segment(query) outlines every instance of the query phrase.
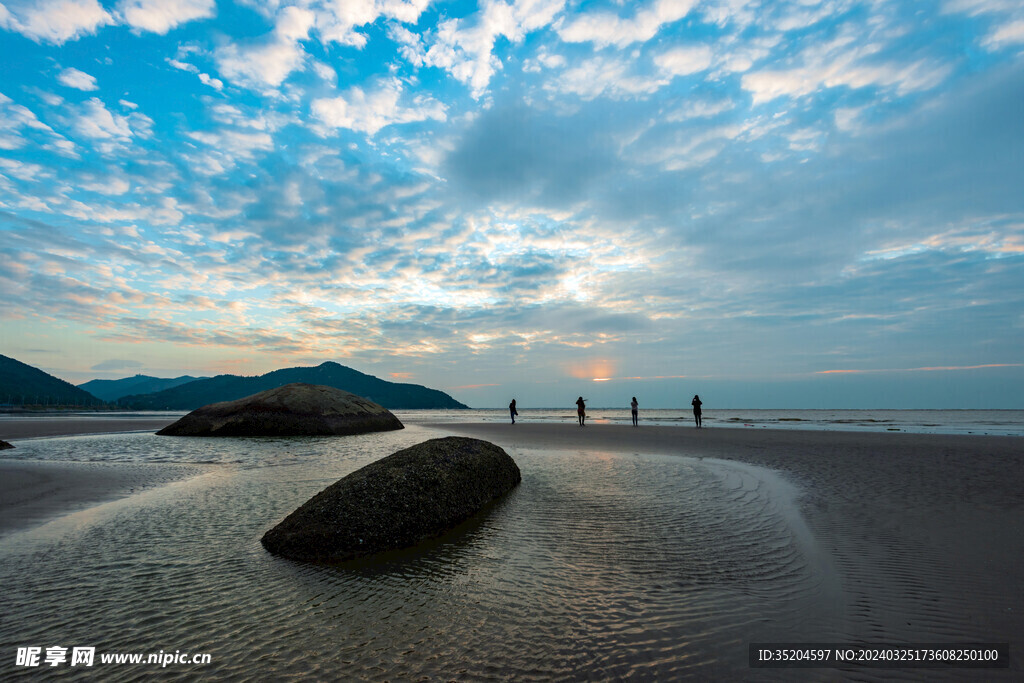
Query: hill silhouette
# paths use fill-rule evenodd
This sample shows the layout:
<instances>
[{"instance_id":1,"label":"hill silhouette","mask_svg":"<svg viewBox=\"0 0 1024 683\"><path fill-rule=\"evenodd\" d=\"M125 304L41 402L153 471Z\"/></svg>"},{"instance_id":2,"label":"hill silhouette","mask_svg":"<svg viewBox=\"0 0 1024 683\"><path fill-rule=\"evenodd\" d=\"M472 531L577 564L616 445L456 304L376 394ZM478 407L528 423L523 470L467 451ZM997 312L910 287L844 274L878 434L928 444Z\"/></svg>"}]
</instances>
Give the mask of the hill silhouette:
<instances>
[{"instance_id":1,"label":"hill silhouette","mask_svg":"<svg viewBox=\"0 0 1024 683\"><path fill-rule=\"evenodd\" d=\"M117 401L120 406L138 410L192 410L214 402L231 401L263 391L294 383L303 383L330 386L356 394L389 409L464 409L469 408L444 392L419 385L389 382L357 371L334 362L329 361L315 367L300 367L277 370L260 376L250 377L223 375L194 381L154 393L126 396Z\"/></svg>"},{"instance_id":2,"label":"hill silhouette","mask_svg":"<svg viewBox=\"0 0 1024 683\"><path fill-rule=\"evenodd\" d=\"M134 395L150 394L201 379L208 379L204 377L183 376L175 378L159 378L140 374L131 377L115 380L108 380L94 379L77 386L104 401L115 401L125 396Z\"/></svg>"},{"instance_id":3,"label":"hill silhouette","mask_svg":"<svg viewBox=\"0 0 1024 683\"><path fill-rule=\"evenodd\" d=\"M105 401L72 384L10 357L0 355L0 404L8 406L57 407L101 407L106 405Z\"/></svg>"}]
</instances>

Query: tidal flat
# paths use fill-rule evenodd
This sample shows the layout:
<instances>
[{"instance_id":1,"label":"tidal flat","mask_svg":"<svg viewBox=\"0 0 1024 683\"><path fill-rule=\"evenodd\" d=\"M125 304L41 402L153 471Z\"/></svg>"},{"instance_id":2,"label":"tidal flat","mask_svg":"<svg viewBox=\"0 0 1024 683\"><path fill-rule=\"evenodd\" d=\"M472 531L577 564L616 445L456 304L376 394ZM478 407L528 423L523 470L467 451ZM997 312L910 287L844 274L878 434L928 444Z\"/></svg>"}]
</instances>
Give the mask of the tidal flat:
<instances>
[{"instance_id":1,"label":"tidal flat","mask_svg":"<svg viewBox=\"0 0 1024 683\"><path fill-rule=\"evenodd\" d=\"M1024 608L1018 549L1024 520L1021 498L1021 438L685 429L676 427L462 424L412 424L402 431L336 438L229 439L167 438L140 432L21 440L4 466L53 467L176 468L176 476L31 523L0 537L0 640L7 658L0 665L4 677L37 677L43 671L14 665L17 647L95 647L97 652L198 652L211 654L210 664L171 664L162 673L183 679L199 675L231 680L287 675L311 679L658 679L688 677L747 678L750 642L1010 642L1012 670L985 672L1009 680L1018 670ZM263 533L318 491L361 466L409 445L449 433L481 437L504 447L520 466L523 482L485 515L414 551L358 563L319 565L275 558L258 544ZM46 667L47 676L137 680L152 673L153 665L100 664L92 668ZM844 677L887 679L893 671L801 671L809 679ZM759 678L782 679L794 671L762 670ZM929 677L955 677L956 670L929 670Z\"/></svg>"}]
</instances>

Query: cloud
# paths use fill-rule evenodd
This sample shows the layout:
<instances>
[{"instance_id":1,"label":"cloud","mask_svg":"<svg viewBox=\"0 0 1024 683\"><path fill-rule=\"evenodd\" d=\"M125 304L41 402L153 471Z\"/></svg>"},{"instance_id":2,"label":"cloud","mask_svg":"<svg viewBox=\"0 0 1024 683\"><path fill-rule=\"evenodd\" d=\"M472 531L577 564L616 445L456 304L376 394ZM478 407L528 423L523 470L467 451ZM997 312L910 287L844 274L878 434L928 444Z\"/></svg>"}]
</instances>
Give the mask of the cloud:
<instances>
[{"instance_id":1,"label":"cloud","mask_svg":"<svg viewBox=\"0 0 1024 683\"><path fill-rule=\"evenodd\" d=\"M274 30L270 37L254 44L242 45L231 43L217 50L215 57L221 72L224 76L245 85L277 88L294 71L303 66L307 56L301 45L301 41L306 40L316 20L316 16L312 11L296 7L285 7L277 16Z\"/></svg>"},{"instance_id":2,"label":"cloud","mask_svg":"<svg viewBox=\"0 0 1024 683\"><path fill-rule=\"evenodd\" d=\"M622 170L616 154L615 142L599 110L573 116L562 116L528 107L520 102L506 102L484 112L468 127L442 165L442 173L448 178L453 191L465 193L467 201L473 200L511 202L526 206L537 205L564 208L588 196L599 180Z\"/></svg>"},{"instance_id":3,"label":"cloud","mask_svg":"<svg viewBox=\"0 0 1024 683\"><path fill-rule=\"evenodd\" d=\"M221 92L224 86L223 81L213 77L206 73L201 72L199 68L193 64L181 61L177 59L168 58L167 63L176 69L196 74L199 78L200 82Z\"/></svg>"},{"instance_id":4,"label":"cloud","mask_svg":"<svg viewBox=\"0 0 1024 683\"><path fill-rule=\"evenodd\" d=\"M253 162L261 152L268 152L274 149L273 136L264 131L222 129L214 131L193 131L186 134L189 138L206 146L200 154L187 156L192 163L193 170L202 175L220 175L235 168L240 161Z\"/></svg>"},{"instance_id":5,"label":"cloud","mask_svg":"<svg viewBox=\"0 0 1024 683\"><path fill-rule=\"evenodd\" d=\"M681 242L700 249L703 259L715 263L720 273L731 272L765 283L787 281L798 273L806 280L821 272L859 272L868 266L859 259L881 249L902 249L920 253L949 252L949 262L967 258L962 237L976 236L978 261L1011 251L1020 240L1008 235L981 241L995 230L986 226L996 217L1021 215L1024 208L1013 188L1020 179L1019 161L1024 144L1019 134L1019 103L1024 97L1020 66L961 81L956 89L925 101L904 116L883 126L862 127L856 137L828 139L819 151L797 165L751 164L749 157L754 151L737 144L723 149L715 159L694 170L699 176L677 178L677 188L696 183L695 193L678 204L666 198L645 202L664 220L686 220L692 227L678 231ZM950 238L936 239L934 235L948 233L950 224L958 226ZM936 291L946 291L945 285L936 285ZM914 287L915 297L924 291Z\"/></svg>"},{"instance_id":6,"label":"cloud","mask_svg":"<svg viewBox=\"0 0 1024 683\"><path fill-rule=\"evenodd\" d=\"M726 99L694 99L686 101L684 105L669 112L664 116L666 121L682 121L695 118L709 118L730 110L734 109L736 105L732 100Z\"/></svg>"},{"instance_id":7,"label":"cloud","mask_svg":"<svg viewBox=\"0 0 1024 683\"><path fill-rule=\"evenodd\" d=\"M799 31L815 26L826 19L835 17L850 10L853 3L849 0L828 0L824 2L798 3L777 3L773 11L766 12L767 16L761 22L764 27L783 32Z\"/></svg>"},{"instance_id":8,"label":"cloud","mask_svg":"<svg viewBox=\"0 0 1024 683\"><path fill-rule=\"evenodd\" d=\"M634 160L641 163L660 165L664 170L673 171L703 167L720 154L728 147L750 138L752 125L745 123L726 123L718 125L707 125L705 121L700 123L666 129L657 128L639 138L630 148L631 155ZM675 121L677 117L669 115L665 121Z\"/></svg>"},{"instance_id":9,"label":"cloud","mask_svg":"<svg viewBox=\"0 0 1024 683\"><path fill-rule=\"evenodd\" d=\"M750 70L753 65L769 56L774 48L779 45L782 40L781 35L770 35L743 41L734 36L725 37L717 47L716 62L715 67L726 73L741 73Z\"/></svg>"},{"instance_id":10,"label":"cloud","mask_svg":"<svg viewBox=\"0 0 1024 683\"><path fill-rule=\"evenodd\" d=\"M655 64L668 76L683 76L701 72L707 69L711 66L713 54L711 48L705 45L686 45L672 48L657 55L654 59Z\"/></svg>"},{"instance_id":11,"label":"cloud","mask_svg":"<svg viewBox=\"0 0 1024 683\"><path fill-rule=\"evenodd\" d=\"M363 26L374 23L381 17L404 23L416 23L422 13L429 4L431 0L330 0L312 4L316 15L317 30L324 41L361 48L366 45L366 37L354 30Z\"/></svg>"},{"instance_id":12,"label":"cloud","mask_svg":"<svg viewBox=\"0 0 1024 683\"><path fill-rule=\"evenodd\" d=\"M132 137L133 133L128 117L113 113L108 110L100 99L93 97L83 104L78 115L74 121L74 127L77 133L81 136L94 139L121 139L126 140Z\"/></svg>"},{"instance_id":13,"label":"cloud","mask_svg":"<svg viewBox=\"0 0 1024 683\"><path fill-rule=\"evenodd\" d=\"M998 368L1005 368L1024 367L1024 364L1013 363L1009 364L987 364L963 366L948 366L882 369L854 369L817 371L815 374L869 374L899 372L938 372L972 370Z\"/></svg>"},{"instance_id":14,"label":"cloud","mask_svg":"<svg viewBox=\"0 0 1024 683\"><path fill-rule=\"evenodd\" d=\"M27 181L32 181L53 175L41 165L13 160L0 157L0 171L5 175Z\"/></svg>"},{"instance_id":15,"label":"cloud","mask_svg":"<svg viewBox=\"0 0 1024 683\"><path fill-rule=\"evenodd\" d=\"M272 365L287 356L351 358L387 373L410 372L426 384L502 385L505 394L521 379L555 382L575 360L610 359L619 366L590 380L765 373L764 353L777 371L809 374L825 368L930 368L1018 362L1024 211L1020 198L1020 75L1014 9L1005 3L964 0L957 16L884 3L796 2L779 9L732 0L691 4L485 0L426 8L425 2L242 1L236 11L221 3L220 22L174 23L209 3L160 7L153 3L101 0L117 21L128 22L128 7L152 14L68 49L30 45L52 66L33 75L14 70L0 102L0 148L18 151L0 162L0 315L18 315L47 334L63 323L117 341L203 345L205 358L238 355ZM130 57L139 69L118 86L109 69ZM160 79L162 98L138 89L138 78ZM47 229L22 220L45 215L54 223ZM976 40L973 52L949 49Z\"/></svg>"},{"instance_id":16,"label":"cloud","mask_svg":"<svg viewBox=\"0 0 1024 683\"><path fill-rule=\"evenodd\" d=\"M940 233L909 241L895 239L886 244L865 253L863 261L898 259L917 254L931 252L943 252L964 253L979 252L996 257L1002 257L1024 254L1024 224L1009 222L1005 219L989 220L979 220L975 219L967 225L952 227Z\"/></svg>"},{"instance_id":17,"label":"cloud","mask_svg":"<svg viewBox=\"0 0 1024 683\"><path fill-rule=\"evenodd\" d=\"M669 80L662 77L646 76L637 72L633 61L629 59L620 59L599 55L566 69L554 79L545 84L545 89L554 93L567 93L576 95L585 100L590 100L602 96L618 99L648 95L667 85Z\"/></svg>"},{"instance_id":18,"label":"cloud","mask_svg":"<svg viewBox=\"0 0 1024 683\"><path fill-rule=\"evenodd\" d=\"M98 90L99 88L94 77L86 73L74 68L65 68L58 76L58 80L67 87L75 88L84 91L91 91Z\"/></svg>"},{"instance_id":19,"label":"cloud","mask_svg":"<svg viewBox=\"0 0 1024 683\"><path fill-rule=\"evenodd\" d=\"M311 60L318 73L323 73L321 65L309 57L301 43L310 39L313 29L323 44L336 43L361 49L366 43L366 37L355 29L375 22L382 17L404 23L415 23L430 0L328 0L279 8L275 5L257 7L264 13L274 12L275 28L270 35L252 42L243 44L230 43L217 50L215 57L222 75L245 86L260 88L266 87L277 88L295 71L303 68Z\"/></svg>"},{"instance_id":20,"label":"cloud","mask_svg":"<svg viewBox=\"0 0 1024 683\"><path fill-rule=\"evenodd\" d=\"M10 0L0 6L0 25L9 30L17 32L36 42L47 42L59 45L82 36L95 33L98 28L114 23L113 19L96 0L42 0L38 2L23 0Z\"/></svg>"},{"instance_id":21,"label":"cloud","mask_svg":"<svg viewBox=\"0 0 1024 683\"><path fill-rule=\"evenodd\" d=\"M332 85L337 85L337 71L329 65L319 61L314 61L313 66L314 71L323 81Z\"/></svg>"},{"instance_id":22,"label":"cloud","mask_svg":"<svg viewBox=\"0 0 1024 683\"><path fill-rule=\"evenodd\" d=\"M695 0L655 0L646 6L640 9L629 19L610 12L596 11L582 14L571 20L565 21L558 29L559 36L563 41L572 43L591 42L600 47L615 45L621 48L636 42L646 42L655 36L663 25L675 22L685 17L696 3Z\"/></svg>"},{"instance_id":23,"label":"cloud","mask_svg":"<svg viewBox=\"0 0 1024 683\"><path fill-rule=\"evenodd\" d=\"M473 18L451 19L441 22L427 37L422 46L412 34L397 32L392 35L403 44L403 55L416 65L423 64L443 69L459 81L469 86L473 97L478 99L486 90L492 77L502 66L500 61L493 53L496 40L503 37L514 43L521 42L527 34L550 24L565 5L564 0L519 0L510 5L498 0L484 0L480 11Z\"/></svg>"},{"instance_id":24,"label":"cloud","mask_svg":"<svg viewBox=\"0 0 1024 683\"><path fill-rule=\"evenodd\" d=\"M33 132L44 134L47 138L59 145L58 149L66 153L73 153L73 144L58 134L48 125L39 120L35 113L23 105L16 103L4 94L0 92L0 149L10 150L22 148L30 141Z\"/></svg>"},{"instance_id":25,"label":"cloud","mask_svg":"<svg viewBox=\"0 0 1024 683\"><path fill-rule=\"evenodd\" d=\"M412 98L411 106L401 106L402 92L401 82L396 79L389 79L378 84L376 88L367 92L359 87L353 87L338 97L315 99L311 105L312 114L329 127L349 129L372 135L388 125L430 120L445 121L446 109L444 105L428 97L418 96Z\"/></svg>"},{"instance_id":26,"label":"cloud","mask_svg":"<svg viewBox=\"0 0 1024 683\"><path fill-rule=\"evenodd\" d=\"M207 85L219 91L223 90L223 82L219 79L214 78L205 73L199 73L198 76L201 82L205 85Z\"/></svg>"},{"instance_id":27,"label":"cloud","mask_svg":"<svg viewBox=\"0 0 1024 683\"><path fill-rule=\"evenodd\" d=\"M946 0L943 4L943 12L950 13L964 13L972 16L989 13L1000 13L1019 10L1020 6L1018 0Z\"/></svg>"},{"instance_id":28,"label":"cloud","mask_svg":"<svg viewBox=\"0 0 1024 683\"><path fill-rule=\"evenodd\" d=\"M1010 45L1017 45L1024 44L1024 20L1017 20L1000 26L990 33L982 42L983 45L991 50L997 50Z\"/></svg>"},{"instance_id":29,"label":"cloud","mask_svg":"<svg viewBox=\"0 0 1024 683\"><path fill-rule=\"evenodd\" d=\"M83 176L79 186L84 190L110 196L117 196L126 194L131 188L131 182L126 178L115 175L109 175L103 177Z\"/></svg>"},{"instance_id":30,"label":"cloud","mask_svg":"<svg viewBox=\"0 0 1024 683\"><path fill-rule=\"evenodd\" d=\"M152 32L162 35L182 24L195 20L214 17L216 9L215 0L176 0L172 3L161 0L122 0L118 6L118 12L126 24L136 29Z\"/></svg>"},{"instance_id":31,"label":"cloud","mask_svg":"<svg viewBox=\"0 0 1024 683\"><path fill-rule=\"evenodd\" d=\"M881 46L875 43L854 43L853 37L847 33L827 43L810 46L800 54L795 65L784 69L765 69L746 73L741 80L742 88L751 93L754 105L782 97L799 98L827 88L848 87L852 89L871 87L891 88L899 95L935 88L952 72L951 66L936 59L920 58L909 61L883 60L877 56Z\"/></svg>"},{"instance_id":32,"label":"cloud","mask_svg":"<svg viewBox=\"0 0 1024 683\"><path fill-rule=\"evenodd\" d=\"M37 42L47 42L60 45L97 32L100 27L124 23L136 29L163 34L188 21L215 16L215 0L178 0L174 2L162 2L158 0L121 0L115 16L108 12L95 0L44 0L37 2L22 0L9 1L0 5L0 27L17 32Z\"/></svg>"}]
</instances>

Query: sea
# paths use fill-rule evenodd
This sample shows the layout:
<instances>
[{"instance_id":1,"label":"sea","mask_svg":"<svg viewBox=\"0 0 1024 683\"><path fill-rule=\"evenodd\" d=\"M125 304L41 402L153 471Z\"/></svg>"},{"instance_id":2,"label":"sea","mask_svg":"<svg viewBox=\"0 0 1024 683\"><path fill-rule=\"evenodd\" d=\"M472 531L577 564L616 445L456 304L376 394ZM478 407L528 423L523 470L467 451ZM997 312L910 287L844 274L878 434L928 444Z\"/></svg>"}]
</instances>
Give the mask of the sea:
<instances>
[{"instance_id":1,"label":"sea","mask_svg":"<svg viewBox=\"0 0 1024 683\"><path fill-rule=\"evenodd\" d=\"M724 427L751 429L791 429L958 434L1024 436L1024 410L938 410L762 409L706 409L702 415L703 426L710 428ZM507 409L449 411L439 410L395 411L401 420L412 422L508 422L510 418ZM691 411L676 409L641 409L638 414L640 424L651 425L693 427L695 422ZM577 423L576 409L528 409L520 408L517 422ZM631 414L628 408L587 408L587 420L593 424L631 424Z\"/></svg>"},{"instance_id":2,"label":"sea","mask_svg":"<svg viewBox=\"0 0 1024 683\"><path fill-rule=\"evenodd\" d=\"M168 438L144 432L24 439L2 456L9 460L75 461L93 467L169 463L194 469L194 476L71 512L44 524L0 536L0 679L5 680L295 680L611 680L748 679L750 642L847 642L860 634L844 633L827 611L841 600L827 564L799 513L799 489L775 471L725 460L651 454L518 448L510 451L524 476L520 485L484 514L439 540L383 559L340 564L314 564L280 559L263 550L259 538L289 513L335 480L397 450L443 434L428 423L507 420L504 411L396 411L408 427L400 431L334 438ZM951 433L1022 434L1023 411L707 411L708 428L938 431ZM691 417L678 411L643 410L640 423L690 427ZM520 410L523 421L575 423L575 413L559 410ZM628 424L628 410L592 409L592 423ZM93 649L94 664L70 665L74 648ZM102 655L140 656L142 663L101 663ZM39 648L39 666L18 665L31 648Z\"/></svg>"},{"instance_id":3,"label":"sea","mask_svg":"<svg viewBox=\"0 0 1024 683\"><path fill-rule=\"evenodd\" d=\"M705 409L702 415L703 425L708 428L783 429L926 433L1024 436L1024 410L804 409ZM508 409L496 409L428 410L393 410L403 423L508 422ZM146 411L113 413L90 411L82 412L0 413L0 425L6 420L100 421L111 418L166 418L171 421L184 415L184 411ZM695 422L691 411L679 409L640 409L639 424L647 425L693 427ZM517 421L541 423L577 423L575 407L565 408L519 408ZM631 424L631 414L628 408L587 408L587 420L593 424Z\"/></svg>"}]
</instances>

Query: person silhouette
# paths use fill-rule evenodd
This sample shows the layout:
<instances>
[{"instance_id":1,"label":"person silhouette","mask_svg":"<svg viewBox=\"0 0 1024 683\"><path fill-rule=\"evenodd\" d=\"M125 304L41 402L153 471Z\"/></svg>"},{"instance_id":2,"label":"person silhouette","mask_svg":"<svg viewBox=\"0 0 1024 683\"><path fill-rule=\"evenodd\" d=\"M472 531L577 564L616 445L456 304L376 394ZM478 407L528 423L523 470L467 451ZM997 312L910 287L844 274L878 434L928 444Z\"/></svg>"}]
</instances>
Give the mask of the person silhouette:
<instances>
[{"instance_id":1,"label":"person silhouette","mask_svg":"<svg viewBox=\"0 0 1024 683\"><path fill-rule=\"evenodd\" d=\"M579 426L584 426L585 416L585 400L580 396L576 402L578 418L579 422Z\"/></svg>"},{"instance_id":2,"label":"person silhouette","mask_svg":"<svg viewBox=\"0 0 1024 683\"><path fill-rule=\"evenodd\" d=\"M515 424L515 418L518 414L516 406L516 401L514 398L509 405L510 415L512 424Z\"/></svg>"},{"instance_id":3,"label":"person silhouette","mask_svg":"<svg viewBox=\"0 0 1024 683\"><path fill-rule=\"evenodd\" d=\"M702 402L697 394L696 394L691 402L693 409L693 413L697 429L702 427L702 412L701 410Z\"/></svg>"},{"instance_id":4,"label":"person silhouette","mask_svg":"<svg viewBox=\"0 0 1024 683\"><path fill-rule=\"evenodd\" d=\"M638 426L638 403L636 397L632 397L631 406L632 422L633 426Z\"/></svg>"}]
</instances>

